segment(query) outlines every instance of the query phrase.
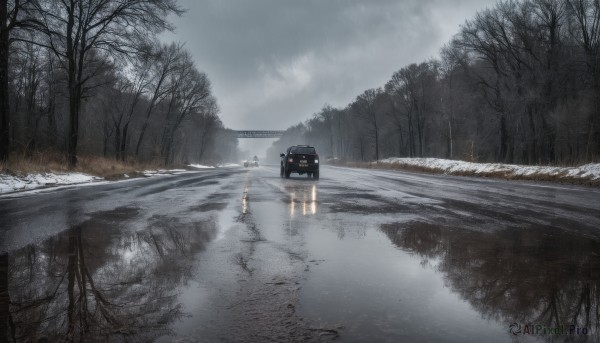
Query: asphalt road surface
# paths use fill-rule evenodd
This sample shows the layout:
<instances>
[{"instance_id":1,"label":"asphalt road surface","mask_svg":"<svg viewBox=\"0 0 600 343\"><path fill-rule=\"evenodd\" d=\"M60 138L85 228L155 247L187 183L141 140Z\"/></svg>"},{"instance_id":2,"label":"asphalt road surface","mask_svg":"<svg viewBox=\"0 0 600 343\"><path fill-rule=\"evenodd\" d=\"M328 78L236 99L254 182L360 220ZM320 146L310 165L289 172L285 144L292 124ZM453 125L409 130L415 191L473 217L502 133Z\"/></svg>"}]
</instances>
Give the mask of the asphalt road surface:
<instances>
[{"instance_id":1,"label":"asphalt road surface","mask_svg":"<svg viewBox=\"0 0 600 343\"><path fill-rule=\"evenodd\" d=\"M294 174L291 179L280 179L277 167L263 166L249 169L230 168L54 190L0 199L0 286L8 289L8 298L1 299L2 328L17 341L100 340L182 342L241 341L340 341L344 342L407 341L488 342L566 340L600 341L600 190L586 187L419 174L389 171L322 167L319 182Z\"/></svg>"}]
</instances>

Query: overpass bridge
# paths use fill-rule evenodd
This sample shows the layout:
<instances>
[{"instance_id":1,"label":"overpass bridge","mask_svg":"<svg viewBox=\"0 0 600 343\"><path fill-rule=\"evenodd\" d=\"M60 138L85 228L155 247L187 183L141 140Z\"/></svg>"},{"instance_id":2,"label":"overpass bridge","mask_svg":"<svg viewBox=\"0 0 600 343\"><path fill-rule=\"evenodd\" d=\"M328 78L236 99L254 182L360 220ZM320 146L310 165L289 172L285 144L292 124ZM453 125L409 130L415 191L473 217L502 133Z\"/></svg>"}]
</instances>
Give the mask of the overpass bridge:
<instances>
[{"instance_id":1,"label":"overpass bridge","mask_svg":"<svg viewBox=\"0 0 600 343\"><path fill-rule=\"evenodd\" d=\"M237 134L237 138L278 138L282 136L285 131L283 130L237 130L235 131Z\"/></svg>"}]
</instances>

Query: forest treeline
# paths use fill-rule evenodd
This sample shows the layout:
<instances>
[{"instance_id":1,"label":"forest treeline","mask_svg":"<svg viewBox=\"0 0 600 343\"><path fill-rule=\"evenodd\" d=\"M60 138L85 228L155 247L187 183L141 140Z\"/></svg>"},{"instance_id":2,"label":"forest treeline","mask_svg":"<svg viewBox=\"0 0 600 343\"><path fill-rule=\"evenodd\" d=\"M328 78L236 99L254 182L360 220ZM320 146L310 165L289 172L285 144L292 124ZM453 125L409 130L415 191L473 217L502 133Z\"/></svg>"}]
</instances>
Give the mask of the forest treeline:
<instances>
[{"instance_id":1,"label":"forest treeline","mask_svg":"<svg viewBox=\"0 0 600 343\"><path fill-rule=\"evenodd\" d=\"M389 157L436 157L493 162L536 164L575 164L599 160L600 154L600 4L599 0L526 0L498 2L494 7L480 11L463 25L453 39L442 48L439 58L400 68L383 87L366 90L344 108L335 108L327 105L306 122L289 128L270 150L270 155L276 154L289 145L303 143L316 145L321 155L353 160L367 161Z\"/></svg>"},{"instance_id":2,"label":"forest treeline","mask_svg":"<svg viewBox=\"0 0 600 343\"><path fill-rule=\"evenodd\" d=\"M0 160L8 160L11 154L21 156L61 152L70 167L76 166L78 154L111 157L121 161L152 161L166 164L209 161L214 163L229 159L237 154L237 139L233 131L225 129L218 115L219 110L208 76L195 66L192 57L182 44L161 42L156 38L160 32L174 29L168 19L168 15L180 15L184 12L174 0L10 0L0 4Z\"/></svg>"}]
</instances>

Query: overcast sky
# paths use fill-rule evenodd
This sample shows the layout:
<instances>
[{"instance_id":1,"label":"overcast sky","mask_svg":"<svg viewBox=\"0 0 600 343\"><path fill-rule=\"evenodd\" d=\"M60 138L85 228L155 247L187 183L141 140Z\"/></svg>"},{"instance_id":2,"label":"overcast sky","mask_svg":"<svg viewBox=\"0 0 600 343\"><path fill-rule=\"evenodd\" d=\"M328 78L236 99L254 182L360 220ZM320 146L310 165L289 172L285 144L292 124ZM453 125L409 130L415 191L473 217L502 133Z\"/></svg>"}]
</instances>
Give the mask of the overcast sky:
<instances>
[{"instance_id":1,"label":"overcast sky","mask_svg":"<svg viewBox=\"0 0 600 343\"><path fill-rule=\"evenodd\" d=\"M208 74L221 110L220 115L226 127L234 129L285 129L309 118L326 103L343 108L365 89L383 86L395 71L406 65L438 56L440 48L459 30L459 26L478 11L494 4L496 0L261 0L183 0L181 5L188 10L181 18L173 18L177 32L162 36L166 40L183 41L194 57L198 68Z\"/></svg>"}]
</instances>

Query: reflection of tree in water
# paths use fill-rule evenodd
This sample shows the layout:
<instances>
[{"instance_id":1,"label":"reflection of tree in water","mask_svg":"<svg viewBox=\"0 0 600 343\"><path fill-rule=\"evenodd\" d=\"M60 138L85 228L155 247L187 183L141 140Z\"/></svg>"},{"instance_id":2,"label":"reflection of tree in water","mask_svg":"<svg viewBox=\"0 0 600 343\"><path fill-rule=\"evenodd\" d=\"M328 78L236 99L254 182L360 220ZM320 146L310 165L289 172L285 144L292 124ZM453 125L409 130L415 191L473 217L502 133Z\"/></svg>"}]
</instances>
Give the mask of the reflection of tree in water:
<instances>
[{"instance_id":1,"label":"reflection of tree in water","mask_svg":"<svg viewBox=\"0 0 600 343\"><path fill-rule=\"evenodd\" d=\"M600 243L596 240L549 227L508 228L501 231L481 232L462 229L443 228L427 223L414 222L410 223L383 225L381 229L395 245L406 251L414 253L425 259L438 259L437 269L444 274L448 285L457 292L485 317L509 323L513 322L541 324L549 327L574 325L591 328L593 335L597 337L600 327Z\"/></svg>"},{"instance_id":2,"label":"reflection of tree in water","mask_svg":"<svg viewBox=\"0 0 600 343\"><path fill-rule=\"evenodd\" d=\"M37 245L31 245L9 254L9 290L11 298L10 311L15 325L14 336L17 341L35 341L42 339L50 341L125 340L146 341L168 333L168 325L183 315L181 304L177 303L177 286L189 279L192 272L193 254L204 249L204 244L213 237L215 230L214 223L179 223L171 218L153 218L149 228L143 231L120 233L118 225L111 221L132 209L120 209L115 213L105 213L46 241Z\"/></svg>"},{"instance_id":3,"label":"reflection of tree in water","mask_svg":"<svg viewBox=\"0 0 600 343\"><path fill-rule=\"evenodd\" d=\"M9 306L10 300L8 290L8 254L4 253L0 255L0 341L7 341L11 340L13 336L13 332L12 328L13 326L12 317L9 310Z\"/></svg>"}]
</instances>

